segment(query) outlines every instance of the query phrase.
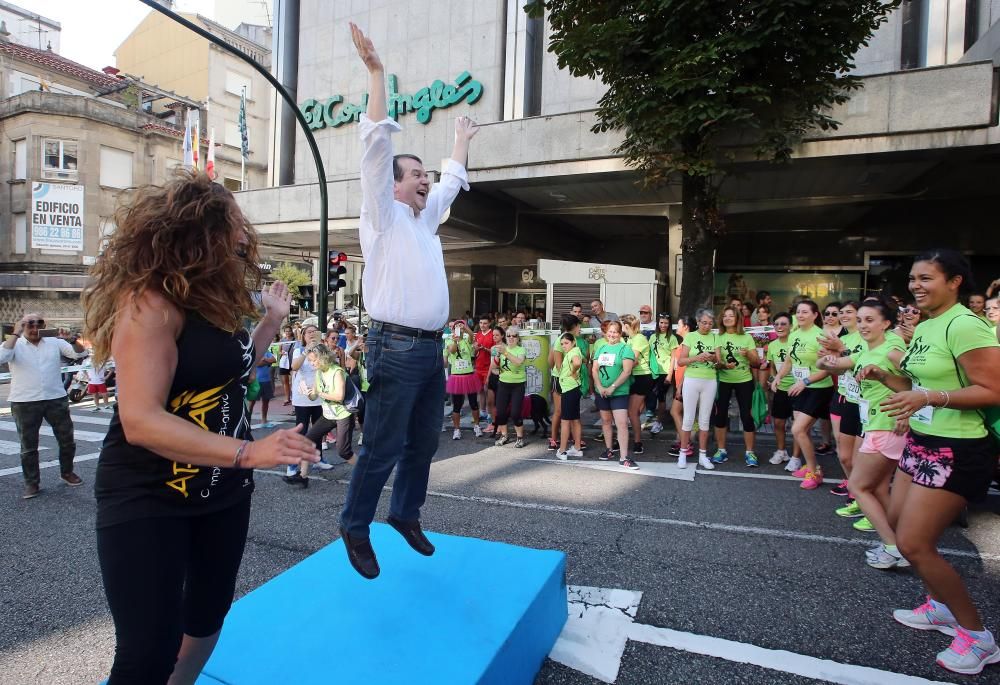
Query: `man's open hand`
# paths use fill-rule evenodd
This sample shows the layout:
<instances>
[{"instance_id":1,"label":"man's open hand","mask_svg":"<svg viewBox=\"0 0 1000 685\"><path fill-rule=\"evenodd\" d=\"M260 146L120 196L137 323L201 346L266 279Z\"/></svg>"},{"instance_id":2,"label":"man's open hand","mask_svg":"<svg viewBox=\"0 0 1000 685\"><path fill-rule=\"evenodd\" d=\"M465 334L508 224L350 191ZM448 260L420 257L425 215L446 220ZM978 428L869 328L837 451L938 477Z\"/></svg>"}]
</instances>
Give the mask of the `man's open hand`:
<instances>
[{"instance_id":1,"label":"man's open hand","mask_svg":"<svg viewBox=\"0 0 1000 685\"><path fill-rule=\"evenodd\" d=\"M360 28L351 21L350 26L353 42L359 55L369 72L383 72L383 65L378 55L370 38L366 37Z\"/></svg>"},{"instance_id":2,"label":"man's open hand","mask_svg":"<svg viewBox=\"0 0 1000 685\"><path fill-rule=\"evenodd\" d=\"M479 131L479 126L471 119L468 117L462 116L457 118L455 122L456 140L463 140L467 141L472 139Z\"/></svg>"}]
</instances>

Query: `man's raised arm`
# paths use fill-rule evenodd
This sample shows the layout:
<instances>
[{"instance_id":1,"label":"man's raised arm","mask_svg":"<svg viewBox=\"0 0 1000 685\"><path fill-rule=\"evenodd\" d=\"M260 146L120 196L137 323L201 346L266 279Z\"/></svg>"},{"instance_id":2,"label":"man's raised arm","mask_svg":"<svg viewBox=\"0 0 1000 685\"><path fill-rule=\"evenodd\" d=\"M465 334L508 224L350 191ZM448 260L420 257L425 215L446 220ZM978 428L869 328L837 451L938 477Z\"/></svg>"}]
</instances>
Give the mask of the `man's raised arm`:
<instances>
[{"instance_id":1,"label":"man's raised arm","mask_svg":"<svg viewBox=\"0 0 1000 685\"><path fill-rule=\"evenodd\" d=\"M384 78L384 67L370 38L366 37L359 27L351 21L350 26L353 41L358 53L369 73L369 96L367 106L368 117L374 122L379 122L385 119L387 115L386 98Z\"/></svg>"}]
</instances>

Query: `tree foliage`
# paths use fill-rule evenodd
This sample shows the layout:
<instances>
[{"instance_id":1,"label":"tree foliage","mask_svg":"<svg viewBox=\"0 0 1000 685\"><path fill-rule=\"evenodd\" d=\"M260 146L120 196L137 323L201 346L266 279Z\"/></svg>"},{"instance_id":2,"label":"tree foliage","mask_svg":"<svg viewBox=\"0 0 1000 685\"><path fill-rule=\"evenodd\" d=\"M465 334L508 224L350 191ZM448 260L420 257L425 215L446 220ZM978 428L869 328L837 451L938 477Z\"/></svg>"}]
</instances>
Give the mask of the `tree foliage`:
<instances>
[{"instance_id":1,"label":"tree foliage","mask_svg":"<svg viewBox=\"0 0 1000 685\"><path fill-rule=\"evenodd\" d=\"M312 277L310 273L289 263L285 262L275 268L271 274L274 279L282 281L288 286L293 298L299 295L299 286L304 285L308 285L312 283Z\"/></svg>"},{"instance_id":2,"label":"tree foliage","mask_svg":"<svg viewBox=\"0 0 1000 685\"><path fill-rule=\"evenodd\" d=\"M796 142L810 129L835 129L838 124L828 113L831 106L845 102L861 82L847 73L853 68L853 56L902 0L528 0L526 10L534 16L546 16L552 31L549 50L557 55L558 65L574 75L601 79L608 89L598 102L596 132L623 130L625 139L617 151L652 184L664 183L677 172L694 187L684 194L699 207L685 207L685 216L710 235L685 234L685 270L692 239L710 242L723 226L717 210L717 190L736 146L750 146L762 160L787 161Z\"/></svg>"}]
</instances>

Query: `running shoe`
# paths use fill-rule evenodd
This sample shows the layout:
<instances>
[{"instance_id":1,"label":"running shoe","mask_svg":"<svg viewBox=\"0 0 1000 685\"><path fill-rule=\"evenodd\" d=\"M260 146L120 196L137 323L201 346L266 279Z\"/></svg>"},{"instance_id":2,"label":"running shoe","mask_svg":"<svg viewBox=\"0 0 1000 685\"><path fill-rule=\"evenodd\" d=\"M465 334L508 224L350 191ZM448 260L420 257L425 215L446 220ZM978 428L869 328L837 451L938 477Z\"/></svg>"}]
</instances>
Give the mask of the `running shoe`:
<instances>
[{"instance_id":1,"label":"running shoe","mask_svg":"<svg viewBox=\"0 0 1000 685\"><path fill-rule=\"evenodd\" d=\"M668 455L673 456L679 456L681 450L681 446L679 441L675 441L668 450Z\"/></svg>"},{"instance_id":2,"label":"running shoe","mask_svg":"<svg viewBox=\"0 0 1000 685\"><path fill-rule=\"evenodd\" d=\"M895 552L890 551L885 545L880 545L874 552L870 550L866 552L866 562L870 567L878 569L904 568L910 566L909 562L899 554L898 550Z\"/></svg>"},{"instance_id":3,"label":"running shoe","mask_svg":"<svg viewBox=\"0 0 1000 685\"><path fill-rule=\"evenodd\" d=\"M804 478L807 474L811 472L811 471L807 465L803 465L798 469L793 472L792 475L797 478Z\"/></svg>"},{"instance_id":4,"label":"running shoe","mask_svg":"<svg viewBox=\"0 0 1000 685\"><path fill-rule=\"evenodd\" d=\"M815 448L815 453L825 455L833 452L832 446L828 443L823 443Z\"/></svg>"},{"instance_id":5,"label":"running shoe","mask_svg":"<svg viewBox=\"0 0 1000 685\"><path fill-rule=\"evenodd\" d=\"M601 461L609 461L615 459L614 454L611 449L607 449L597 458Z\"/></svg>"},{"instance_id":6,"label":"running shoe","mask_svg":"<svg viewBox=\"0 0 1000 685\"><path fill-rule=\"evenodd\" d=\"M93 412L97 412L101 411L101 407L95 405L91 410Z\"/></svg>"},{"instance_id":7,"label":"running shoe","mask_svg":"<svg viewBox=\"0 0 1000 685\"><path fill-rule=\"evenodd\" d=\"M494 423L490 422L492 423L488 424L485 430L486 433L491 433L495 432L496 428Z\"/></svg>"},{"instance_id":8,"label":"running shoe","mask_svg":"<svg viewBox=\"0 0 1000 685\"><path fill-rule=\"evenodd\" d=\"M478 423L475 423L473 426L474 436L478 438L482 437L483 433L482 429Z\"/></svg>"},{"instance_id":9,"label":"running shoe","mask_svg":"<svg viewBox=\"0 0 1000 685\"><path fill-rule=\"evenodd\" d=\"M877 532L867 517L862 517L856 521L853 525L853 529L863 532Z\"/></svg>"},{"instance_id":10,"label":"running shoe","mask_svg":"<svg viewBox=\"0 0 1000 685\"><path fill-rule=\"evenodd\" d=\"M581 440L578 446L578 449L582 451L587 449L587 445L585 441L581 439Z\"/></svg>"},{"instance_id":11,"label":"running shoe","mask_svg":"<svg viewBox=\"0 0 1000 685\"><path fill-rule=\"evenodd\" d=\"M778 465L783 463L791 459L785 450L776 450L773 455L769 460L769 463L773 465Z\"/></svg>"},{"instance_id":12,"label":"running shoe","mask_svg":"<svg viewBox=\"0 0 1000 685\"><path fill-rule=\"evenodd\" d=\"M707 456L706 452L700 452L699 455L698 462L701 467L707 470L714 470L715 467L712 462Z\"/></svg>"},{"instance_id":13,"label":"running shoe","mask_svg":"<svg viewBox=\"0 0 1000 685\"><path fill-rule=\"evenodd\" d=\"M453 434L452 439L455 440L460 440L461 438L461 434L460 429L456 428L453 430Z\"/></svg>"},{"instance_id":14,"label":"running shoe","mask_svg":"<svg viewBox=\"0 0 1000 685\"><path fill-rule=\"evenodd\" d=\"M644 453L643 445L641 442L633 443L632 453L638 455Z\"/></svg>"},{"instance_id":15,"label":"running shoe","mask_svg":"<svg viewBox=\"0 0 1000 685\"><path fill-rule=\"evenodd\" d=\"M819 487L823 482L822 475L814 472L807 472L803 479L802 483L800 484L800 488L808 490L813 490Z\"/></svg>"},{"instance_id":16,"label":"running shoe","mask_svg":"<svg viewBox=\"0 0 1000 685\"><path fill-rule=\"evenodd\" d=\"M663 431L663 427L662 423L658 420L654 420L650 428L650 432L652 435L656 435Z\"/></svg>"},{"instance_id":17,"label":"running shoe","mask_svg":"<svg viewBox=\"0 0 1000 685\"><path fill-rule=\"evenodd\" d=\"M856 500L851 500L848 504L835 510L836 515L846 518L858 518L863 516L863 513L859 505Z\"/></svg>"},{"instance_id":18,"label":"running shoe","mask_svg":"<svg viewBox=\"0 0 1000 685\"><path fill-rule=\"evenodd\" d=\"M577 449L571 445L566 451L565 454L570 457L578 458L584 456L582 451Z\"/></svg>"},{"instance_id":19,"label":"running shoe","mask_svg":"<svg viewBox=\"0 0 1000 685\"><path fill-rule=\"evenodd\" d=\"M960 626L954 616L946 605L934 602L927 595L926 602L913 610L898 609L893 611L893 618L898 622L909 627L920 630L934 630L955 637Z\"/></svg>"},{"instance_id":20,"label":"running shoe","mask_svg":"<svg viewBox=\"0 0 1000 685\"><path fill-rule=\"evenodd\" d=\"M558 445L555 440L551 439L548 439L547 447L547 451L554 451L558 450Z\"/></svg>"},{"instance_id":21,"label":"running shoe","mask_svg":"<svg viewBox=\"0 0 1000 685\"><path fill-rule=\"evenodd\" d=\"M624 459L619 461L620 466L632 470L639 470L639 466L632 460L627 457Z\"/></svg>"},{"instance_id":22,"label":"running shoe","mask_svg":"<svg viewBox=\"0 0 1000 685\"><path fill-rule=\"evenodd\" d=\"M568 460L568 456L567 452L557 450L556 454L556 458L559 460L564 461Z\"/></svg>"},{"instance_id":23,"label":"running shoe","mask_svg":"<svg viewBox=\"0 0 1000 685\"><path fill-rule=\"evenodd\" d=\"M511 441L507 434L501 434L499 438L497 438L495 442L495 446L502 446L507 444Z\"/></svg>"},{"instance_id":24,"label":"running shoe","mask_svg":"<svg viewBox=\"0 0 1000 685\"><path fill-rule=\"evenodd\" d=\"M514 447L519 449L525 447L526 443L523 438L517 438L516 443L515 441Z\"/></svg>"},{"instance_id":25,"label":"running shoe","mask_svg":"<svg viewBox=\"0 0 1000 685\"><path fill-rule=\"evenodd\" d=\"M713 456L711 460L715 464L720 464L728 461L728 455L726 450L722 449L717 449Z\"/></svg>"},{"instance_id":26,"label":"running shoe","mask_svg":"<svg viewBox=\"0 0 1000 685\"><path fill-rule=\"evenodd\" d=\"M962 674L973 675L980 673L985 666L1000 661L1000 650L991 632L985 630L986 637L976 637L965 629L959 626L957 632L950 646L937 655L937 664L951 671Z\"/></svg>"},{"instance_id":27,"label":"running shoe","mask_svg":"<svg viewBox=\"0 0 1000 685\"><path fill-rule=\"evenodd\" d=\"M795 472L802 468L802 462L800 458L796 457L791 457L784 469L789 472Z\"/></svg>"},{"instance_id":28,"label":"running shoe","mask_svg":"<svg viewBox=\"0 0 1000 685\"><path fill-rule=\"evenodd\" d=\"M849 496L848 484L848 480L844 479L835 486L830 490L831 494L838 496Z\"/></svg>"},{"instance_id":29,"label":"running shoe","mask_svg":"<svg viewBox=\"0 0 1000 685\"><path fill-rule=\"evenodd\" d=\"M753 451L747 451L745 454L745 463L747 467L758 467L758 459Z\"/></svg>"},{"instance_id":30,"label":"running shoe","mask_svg":"<svg viewBox=\"0 0 1000 685\"><path fill-rule=\"evenodd\" d=\"M314 464L314 468L318 469L320 471L328 471L333 469L334 466L322 460Z\"/></svg>"},{"instance_id":31,"label":"running shoe","mask_svg":"<svg viewBox=\"0 0 1000 685\"><path fill-rule=\"evenodd\" d=\"M681 451L678 457L677 467L681 469L686 468L687 464L687 457L688 455L686 451Z\"/></svg>"}]
</instances>

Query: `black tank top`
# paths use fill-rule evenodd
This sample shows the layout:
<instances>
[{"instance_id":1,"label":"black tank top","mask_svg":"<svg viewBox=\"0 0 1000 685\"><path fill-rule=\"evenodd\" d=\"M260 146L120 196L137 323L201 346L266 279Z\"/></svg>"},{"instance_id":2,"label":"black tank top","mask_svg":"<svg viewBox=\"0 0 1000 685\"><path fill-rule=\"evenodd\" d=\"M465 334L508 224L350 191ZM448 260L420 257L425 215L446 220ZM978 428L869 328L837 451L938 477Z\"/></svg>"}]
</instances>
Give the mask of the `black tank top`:
<instances>
[{"instance_id":1,"label":"black tank top","mask_svg":"<svg viewBox=\"0 0 1000 685\"><path fill-rule=\"evenodd\" d=\"M233 505L250 496L254 488L252 470L199 466L175 462L127 442L116 407L99 459L95 481L98 528L146 517L199 515L214 512ZM204 430L241 439L252 439L245 399L248 381L255 361L253 343L248 332L242 329L233 334L214 327L196 314L188 313L183 330L177 341L178 361L166 408L171 413L193 423Z\"/></svg>"}]
</instances>

